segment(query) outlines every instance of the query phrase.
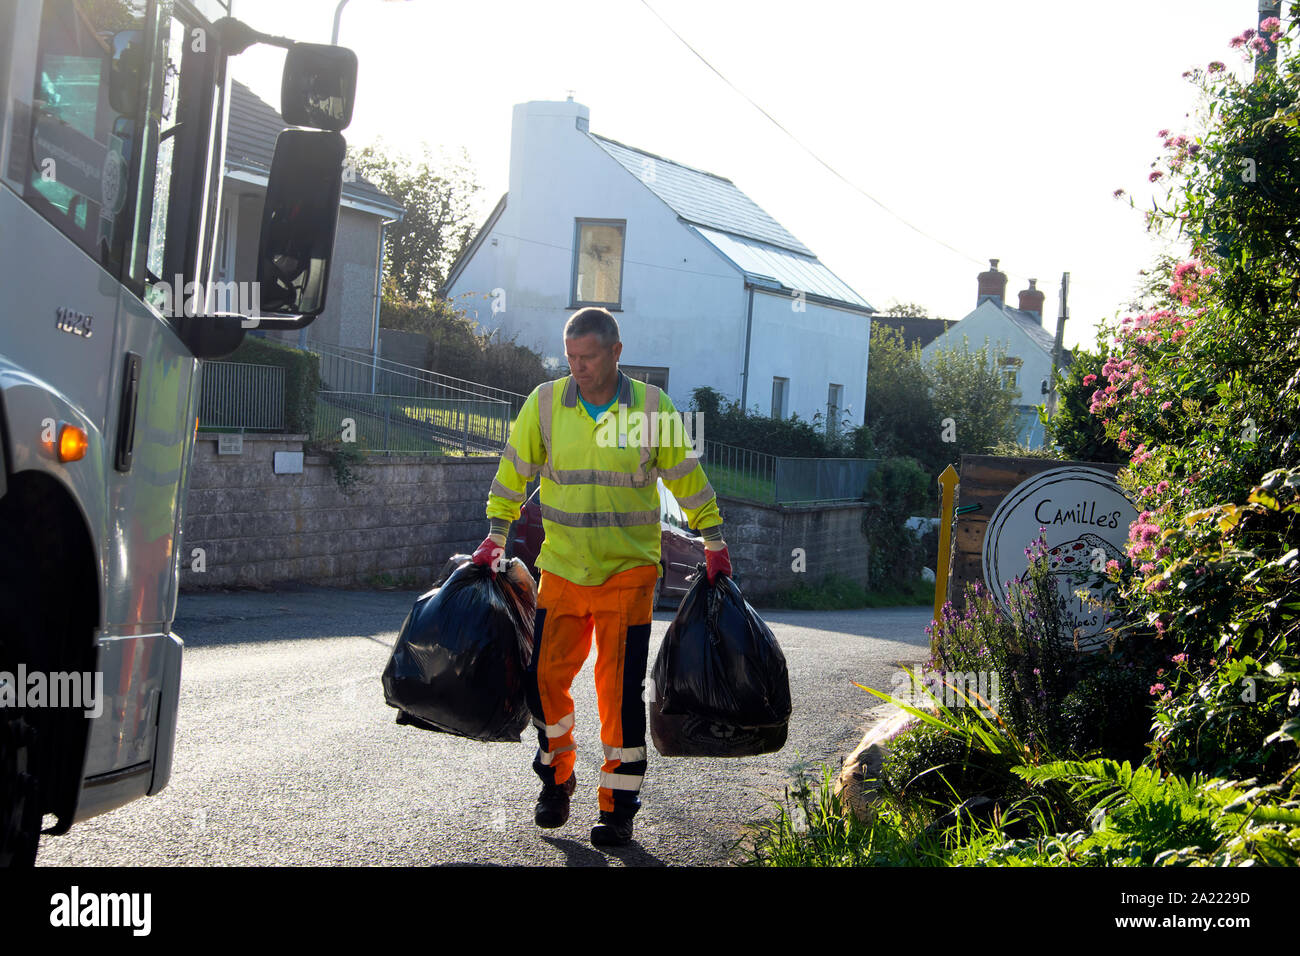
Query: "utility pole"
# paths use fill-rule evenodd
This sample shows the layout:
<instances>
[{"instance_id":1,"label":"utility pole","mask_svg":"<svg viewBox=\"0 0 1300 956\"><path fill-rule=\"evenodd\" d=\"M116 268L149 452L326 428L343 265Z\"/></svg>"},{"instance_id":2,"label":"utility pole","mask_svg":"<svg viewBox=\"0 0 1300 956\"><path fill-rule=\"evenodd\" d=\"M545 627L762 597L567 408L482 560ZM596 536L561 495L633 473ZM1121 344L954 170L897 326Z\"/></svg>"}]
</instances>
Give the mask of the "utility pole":
<instances>
[{"instance_id":1,"label":"utility pole","mask_svg":"<svg viewBox=\"0 0 1300 956\"><path fill-rule=\"evenodd\" d=\"M1068 316L1068 293L1070 272L1063 272L1061 283L1059 308L1056 332L1052 355L1052 366L1049 375L1049 388L1047 410L1049 420L1055 413L1057 399L1056 370L1062 366L1064 326Z\"/></svg>"}]
</instances>

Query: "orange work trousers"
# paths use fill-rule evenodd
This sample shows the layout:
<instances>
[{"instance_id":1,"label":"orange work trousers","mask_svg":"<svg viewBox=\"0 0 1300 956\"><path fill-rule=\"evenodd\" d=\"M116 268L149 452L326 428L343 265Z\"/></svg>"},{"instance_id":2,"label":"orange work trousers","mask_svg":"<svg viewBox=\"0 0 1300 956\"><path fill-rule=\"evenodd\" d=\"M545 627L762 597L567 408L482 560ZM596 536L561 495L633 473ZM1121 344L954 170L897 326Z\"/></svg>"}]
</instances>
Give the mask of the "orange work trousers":
<instances>
[{"instance_id":1,"label":"orange work trousers","mask_svg":"<svg viewBox=\"0 0 1300 956\"><path fill-rule=\"evenodd\" d=\"M600 586L582 586L542 569L534 631L536 643L528 671L527 700L540 743L532 767L544 783L561 784L569 778L575 767L574 704L570 688L590 652L594 629L597 657L594 668L604 761L599 780L599 809L631 818L641 806L639 794L646 768L646 706L644 692L657 566L645 565L614 574Z\"/></svg>"}]
</instances>

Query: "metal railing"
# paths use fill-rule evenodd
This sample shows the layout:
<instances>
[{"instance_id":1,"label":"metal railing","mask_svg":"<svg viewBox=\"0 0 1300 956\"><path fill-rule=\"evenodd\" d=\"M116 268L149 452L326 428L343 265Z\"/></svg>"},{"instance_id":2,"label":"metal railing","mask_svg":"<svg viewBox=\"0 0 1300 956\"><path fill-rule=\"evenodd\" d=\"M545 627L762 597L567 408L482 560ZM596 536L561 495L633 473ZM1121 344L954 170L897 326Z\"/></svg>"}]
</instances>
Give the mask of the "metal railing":
<instances>
[{"instance_id":1,"label":"metal railing","mask_svg":"<svg viewBox=\"0 0 1300 956\"><path fill-rule=\"evenodd\" d=\"M843 458L829 459L782 457L712 441L704 440L701 462L716 493L752 500L773 503L804 503L861 500L877 460Z\"/></svg>"},{"instance_id":2,"label":"metal railing","mask_svg":"<svg viewBox=\"0 0 1300 956\"><path fill-rule=\"evenodd\" d=\"M210 361L203 363L198 417L200 427L279 431L284 428L284 403L285 371L284 367L247 363Z\"/></svg>"},{"instance_id":3,"label":"metal railing","mask_svg":"<svg viewBox=\"0 0 1300 956\"><path fill-rule=\"evenodd\" d=\"M318 396L312 439L320 441L341 440L368 454L499 455L506 443L512 418L507 402L488 398L450 399L321 390Z\"/></svg>"},{"instance_id":4,"label":"metal railing","mask_svg":"<svg viewBox=\"0 0 1300 956\"><path fill-rule=\"evenodd\" d=\"M331 391L391 395L404 395L443 400L489 399L508 404L512 419L521 409L527 395L420 368L380 357L376 360L371 352L309 340L305 348L319 356L322 384Z\"/></svg>"}]
</instances>

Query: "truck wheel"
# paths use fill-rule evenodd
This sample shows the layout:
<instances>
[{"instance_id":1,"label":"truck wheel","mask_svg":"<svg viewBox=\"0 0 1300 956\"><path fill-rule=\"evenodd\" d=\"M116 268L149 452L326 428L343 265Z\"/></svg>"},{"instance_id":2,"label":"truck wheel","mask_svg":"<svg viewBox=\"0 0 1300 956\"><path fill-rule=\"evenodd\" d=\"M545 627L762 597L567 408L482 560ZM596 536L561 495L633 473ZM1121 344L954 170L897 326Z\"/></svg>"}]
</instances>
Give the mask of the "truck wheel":
<instances>
[{"instance_id":1,"label":"truck wheel","mask_svg":"<svg viewBox=\"0 0 1300 956\"><path fill-rule=\"evenodd\" d=\"M33 866L36 858L42 819L38 798L37 779L31 771L34 750L32 729L22 718L6 716L0 722L0 868Z\"/></svg>"},{"instance_id":2,"label":"truck wheel","mask_svg":"<svg viewBox=\"0 0 1300 956\"><path fill-rule=\"evenodd\" d=\"M48 493L16 493L13 489L0 500L0 540L26 542L27 548L0 547L0 620L6 624L0 632L0 674L16 680L20 661L29 672L53 670L58 663L50 651L67 635L70 620L67 594L60 598L58 586L68 576L63 573L62 523ZM56 758L58 750L51 750L55 721L53 710L0 707L0 867L31 866L35 862L43 817L43 776L50 772L44 760ZM5 695L16 694L16 688L5 688Z\"/></svg>"}]
</instances>

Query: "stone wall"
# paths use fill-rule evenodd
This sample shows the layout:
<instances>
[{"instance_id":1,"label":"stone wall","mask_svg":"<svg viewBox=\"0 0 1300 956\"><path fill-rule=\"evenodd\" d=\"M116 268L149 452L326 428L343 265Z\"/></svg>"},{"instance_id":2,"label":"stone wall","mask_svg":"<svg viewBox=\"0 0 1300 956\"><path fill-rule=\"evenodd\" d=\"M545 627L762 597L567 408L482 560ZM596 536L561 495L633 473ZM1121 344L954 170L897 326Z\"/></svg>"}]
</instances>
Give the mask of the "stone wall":
<instances>
[{"instance_id":1,"label":"stone wall","mask_svg":"<svg viewBox=\"0 0 1300 956\"><path fill-rule=\"evenodd\" d=\"M484 538L488 525L484 513L487 492L498 465L498 458L375 457L353 468L361 479L349 496L339 486L328 458L306 455L302 474L274 474L274 451L302 451L303 435L245 435L241 455L218 455L216 440L200 437L196 445L183 519L181 589L242 586L265 587L292 581L327 586L364 586L381 573L420 586L431 582L451 554L472 551ZM195 570L194 548L203 548L204 571Z\"/></svg>"},{"instance_id":2,"label":"stone wall","mask_svg":"<svg viewBox=\"0 0 1300 956\"><path fill-rule=\"evenodd\" d=\"M790 588L801 583L814 584L832 572L867 588L869 548L861 528L864 505L860 503L809 505L762 505L740 500L719 497L719 508L724 520L724 533L736 578L747 596L757 596ZM797 549L802 549L803 570L796 570Z\"/></svg>"},{"instance_id":3,"label":"stone wall","mask_svg":"<svg viewBox=\"0 0 1300 956\"><path fill-rule=\"evenodd\" d=\"M419 456L376 456L351 466L360 479L349 495L340 487L327 457L305 455L303 474L274 474L275 451L302 451L304 435L244 435L242 455L218 455L216 439L199 435L183 515L180 585L184 591L212 587L270 587L288 582L345 587L374 585L380 574L415 587L430 583L451 554L472 552L488 532L484 504L499 458L430 458ZM765 506L722 497L719 504L736 578L749 596L815 582L833 571L866 587L868 548L860 529L863 505L857 503L816 506ZM794 549L803 549L805 571L793 571ZM203 549L201 571L194 550Z\"/></svg>"}]
</instances>

